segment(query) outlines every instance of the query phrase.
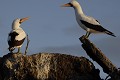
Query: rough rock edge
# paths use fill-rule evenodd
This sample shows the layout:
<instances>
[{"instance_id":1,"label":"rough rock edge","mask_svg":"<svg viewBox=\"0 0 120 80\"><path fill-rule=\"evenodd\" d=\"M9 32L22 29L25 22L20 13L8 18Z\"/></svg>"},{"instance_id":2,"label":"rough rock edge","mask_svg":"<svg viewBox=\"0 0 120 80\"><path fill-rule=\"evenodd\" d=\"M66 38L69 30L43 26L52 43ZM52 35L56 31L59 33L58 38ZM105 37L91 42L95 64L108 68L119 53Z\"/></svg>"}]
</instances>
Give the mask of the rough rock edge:
<instances>
[{"instance_id":1,"label":"rough rock edge","mask_svg":"<svg viewBox=\"0 0 120 80\"><path fill-rule=\"evenodd\" d=\"M64 54L52 53L41 53L30 55L23 55L19 53L10 53L6 55L5 55L1 58L0 59L0 79L5 80L101 80L100 76L99 75L99 70L94 67L93 63L92 63L87 59L84 57L77 57L69 55Z\"/></svg>"}]
</instances>

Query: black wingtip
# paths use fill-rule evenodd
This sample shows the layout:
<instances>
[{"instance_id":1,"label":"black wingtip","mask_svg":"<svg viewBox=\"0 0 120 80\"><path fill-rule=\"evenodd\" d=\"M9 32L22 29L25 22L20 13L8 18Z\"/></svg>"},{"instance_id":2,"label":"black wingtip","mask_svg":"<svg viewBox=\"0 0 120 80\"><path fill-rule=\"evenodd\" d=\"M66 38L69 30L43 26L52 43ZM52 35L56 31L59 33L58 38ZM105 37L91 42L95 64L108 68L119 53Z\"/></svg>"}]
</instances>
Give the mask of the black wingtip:
<instances>
[{"instance_id":1,"label":"black wingtip","mask_svg":"<svg viewBox=\"0 0 120 80\"><path fill-rule=\"evenodd\" d=\"M116 37L113 33L111 36Z\"/></svg>"},{"instance_id":2,"label":"black wingtip","mask_svg":"<svg viewBox=\"0 0 120 80\"><path fill-rule=\"evenodd\" d=\"M117 37L114 35L115 34L109 31L105 31L105 33L114 37Z\"/></svg>"}]
</instances>

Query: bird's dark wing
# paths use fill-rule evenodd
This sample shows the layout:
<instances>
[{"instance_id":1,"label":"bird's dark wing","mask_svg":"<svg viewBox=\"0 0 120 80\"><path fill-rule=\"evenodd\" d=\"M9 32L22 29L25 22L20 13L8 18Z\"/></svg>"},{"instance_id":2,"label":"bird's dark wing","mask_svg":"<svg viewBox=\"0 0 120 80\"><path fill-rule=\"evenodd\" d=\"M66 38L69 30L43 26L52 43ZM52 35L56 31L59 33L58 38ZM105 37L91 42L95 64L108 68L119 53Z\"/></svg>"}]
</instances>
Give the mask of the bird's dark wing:
<instances>
[{"instance_id":1,"label":"bird's dark wing","mask_svg":"<svg viewBox=\"0 0 120 80\"><path fill-rule=\"evenodd\" d=\"M98 25L92 24L83 20L80 20L82 24L89 28L97 31L102 32L106 31L107 30L100 25Z\"/></svg>"},{"instance_id":2,"label":"bird's dark wing","mask_svg":"<svg viewBox=\"0 0 120 80\"><path fill-rule=\"evenodd\" d=\"M100 25L98 25L92 24L83 20L80 20L82 24L89 28L100 32L104 32L109 35L116 37L117 36L113 35L115 34L110 31L104 28Z\"/></svg>"},{"instance_id":3,"label":"bird's dark wing","mask_svg":"<svg viewBox=\"0 0 120 80\"><path fill-rule=\"evenodd\" d=\"M8 43L10 47L19 46L24 42L25 38L21 39L23 40L18 40L14 39L16 38L16 36L20 35L16 32L13 32L9 34L10 40L9 38Z\"/></svg>"},{"instance_id":4,"label":"bird's dark wing","mask_svg":"<svg viewBox=\"0 0 120 80\"><path fill-rule=\"evenodd\" d=\"M11 32L10 34L9 32L9 36L8 34L9 38L8 42L9 46L13 46L15 41L16 36L20 35L16 32Z\"/></svg>"},{"instance_id":5,"label":"bird's dark wing","mask_svg":"<svg viewBox=\"0 0 120 80\"><path fill-rule=\"evenodd\" d=\"M100 23L97 19L96 21L100 24Z\"/></svg>"}]
</instances>

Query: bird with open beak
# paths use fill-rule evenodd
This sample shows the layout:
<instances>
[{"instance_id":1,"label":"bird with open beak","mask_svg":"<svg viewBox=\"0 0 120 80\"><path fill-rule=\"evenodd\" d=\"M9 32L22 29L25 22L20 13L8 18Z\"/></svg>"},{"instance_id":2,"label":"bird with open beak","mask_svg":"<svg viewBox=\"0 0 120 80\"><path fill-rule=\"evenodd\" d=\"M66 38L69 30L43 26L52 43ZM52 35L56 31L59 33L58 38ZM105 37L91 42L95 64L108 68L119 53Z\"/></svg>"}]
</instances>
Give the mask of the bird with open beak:
<instances>
[{"instance_id":1,"label":"bird with open beak","mask_svg":"<svg viewBox=\"0 0 120 80\"><path fill-rule=\"evenodd\" d=\"M18 48L18 53L20 53L20 49L26 37L26 34L24 30L20 27L21 23L22 23L30 18L28 17L24 17L26 18L22 18L20 19L18 18L13 21L12 25L12 29L8 35L8 42L9 48L8 48L11 53L13 53L13 50L16 48Z\"/></svg>"}]
</instances>

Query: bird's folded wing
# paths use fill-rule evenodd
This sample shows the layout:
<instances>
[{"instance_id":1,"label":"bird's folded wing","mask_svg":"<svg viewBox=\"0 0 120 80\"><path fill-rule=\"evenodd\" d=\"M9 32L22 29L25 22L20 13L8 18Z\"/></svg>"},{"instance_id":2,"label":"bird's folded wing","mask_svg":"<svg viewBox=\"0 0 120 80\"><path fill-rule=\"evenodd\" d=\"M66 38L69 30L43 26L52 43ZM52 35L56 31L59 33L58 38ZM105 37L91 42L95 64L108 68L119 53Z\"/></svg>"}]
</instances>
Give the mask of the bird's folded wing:
<instances>
[{"instance_id":1,"label":"bird's folded wing","mask_svg":"<svg viewBox=\"0 0 120 80\"><path fill-rule=\"evenodd\" d=\"M100 25L96 25L83 20L80 20L83 25L91 29L102 32L103 32L107 30Z\"/></svg>"}]
</instances>

